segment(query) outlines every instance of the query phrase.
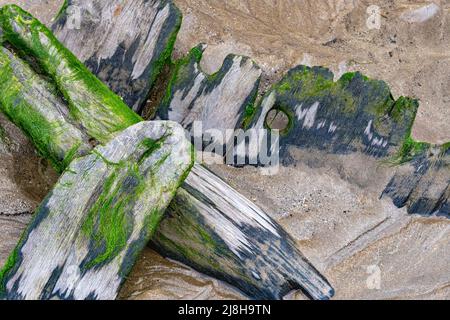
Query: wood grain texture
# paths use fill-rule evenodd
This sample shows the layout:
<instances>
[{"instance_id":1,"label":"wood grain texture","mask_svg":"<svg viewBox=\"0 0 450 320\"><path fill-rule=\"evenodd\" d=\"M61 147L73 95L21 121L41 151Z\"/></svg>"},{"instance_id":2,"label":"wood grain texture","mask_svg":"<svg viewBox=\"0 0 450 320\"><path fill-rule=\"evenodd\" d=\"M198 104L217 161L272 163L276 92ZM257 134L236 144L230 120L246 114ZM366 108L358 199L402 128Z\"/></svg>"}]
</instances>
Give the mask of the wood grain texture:
<instances>
[{"instance_id":1,"label":"wood grain texture","mask_svg":"<svg viewBox=\"0 0 450 320\"><path fill-rule=\"evenodd\" d=\"M261 76L261 69L249 58L230 54L225 60L220 70L210 76L201 70L200 64L203 52L207 45L200 45L190 51L188 56L176 62L167 93L157 112L160 119L176 121L186 128L190 129L195 121L202 121L204 130L214 129L219 130L235 129L241 126L249 110L253 110Z\"/></svg>"},{"instance_id":2,"label":"wood grain texture","mask_svg":"<svg viewBox=\"0 0 450 320\"><path fill-rule=\"evenodd\" d=\"M66 49L44 25L28 13L16 6L10 5L1 8L0 21L3 34L3 41L11 45L19 51L26 54L27 59L33 59L29 62L34 65L38 73L47 75L58 89L62 96L66 100L70 113L77 121L81 122L87 134L102 143L108 142L114 135L131 125L138 122L142 119L126 106L121 99L110 91L108 87L95 77L70 51Z\"/></svg>"},{"instance_id":3,"label":"wood grain texture","mask_svg":"<svg viewBox=\"0 0 450 320\"><path fill-rule=\"evenodd\" d=\"M140 0L132 1L110 0L106 1L102 0L87 1L77 0L68 0L66 9L52 27L57 38L69 49L95 74L123 99L135 111L139 113L146 102L147 96L157 76L164 65L170 58L174 42L181 23L181 14L171 1L163 0Z\"/></svg>"},{"instance_id":4,"label":"wood grain texture","mask_svg":"<svg viewBox=\"0 0 450 320\"><path fill-rule=\"evenodd\" d=\"M426 216L434 215L443 216L450 218L450 150L449 146L429 146L419 154L415 155L412 160L400 166L383 193L393 199L395 205L400 208L407 207L409 214L418 214Z\"/></svg>"},{"instance_id":5,"label":"wood grain texture","mask_svg":"<svg viewBox=\"0 0 450 320\"><path fill-rule=\"evenodd\" d=\"M295 246L294 240L273 220L257 206L233 189L211 172L198 164L193 169L167 211L167 217L162 221L152 242L162 255L181 261L205 273L232 284L253 299L281 299L292 290L301 290L310 298L319 300L330 299L334 294L334 290L323 276L315 269Z\"/></svg>"},{"instance_id":6,"label":"wood grain texture","mask_svg":"<svg viewBox=\"0 0 450 320\"><path fill-rule=\"evenodd\" d=\"M122 282L131 269L139 253L153 235L161 218L179 186L189 171L193 161L190 143L185 139L183 130L178 124L171 122L142 122L125 130L108 144L97 148L88 155L73 161L37 211L33 220L3 271L1 280L2 296L7 299L114 299Z\"/></svg>"}]
</instances>

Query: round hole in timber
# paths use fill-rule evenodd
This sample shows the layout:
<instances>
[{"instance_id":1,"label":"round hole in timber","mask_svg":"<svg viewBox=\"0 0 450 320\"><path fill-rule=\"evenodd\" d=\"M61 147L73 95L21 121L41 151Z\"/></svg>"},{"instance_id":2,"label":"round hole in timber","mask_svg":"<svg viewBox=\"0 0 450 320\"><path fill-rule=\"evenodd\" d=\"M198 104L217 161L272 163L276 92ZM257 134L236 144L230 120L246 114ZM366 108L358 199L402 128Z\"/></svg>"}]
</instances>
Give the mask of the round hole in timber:
<instances>
[{"instance_id":1,"label":"round hole in timber","mask_svg":"<svg viewBox=\"0 0 450 320\"><path fill-rule=\"evenodd\" d=\"M283 133L285 133L288 129L290 124L290 120L287 114L282 110L278 108L272 108L267 114L265 121L267 128L273 130L278 130Z\"/></svg>"}]
</instances>

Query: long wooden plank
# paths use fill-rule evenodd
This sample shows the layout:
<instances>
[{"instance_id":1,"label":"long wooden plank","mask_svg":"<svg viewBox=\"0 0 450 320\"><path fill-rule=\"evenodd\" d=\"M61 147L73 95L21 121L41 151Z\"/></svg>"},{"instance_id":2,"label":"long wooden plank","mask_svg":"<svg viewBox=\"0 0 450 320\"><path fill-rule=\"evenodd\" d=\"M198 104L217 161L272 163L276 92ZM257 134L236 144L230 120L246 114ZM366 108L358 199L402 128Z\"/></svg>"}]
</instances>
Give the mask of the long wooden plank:
<instances>
[{"instance_id":1,"label":"long wooden plank","mask_svg":"<svg viewBox=\"0 0 450 320\"><path fill-rule=\"evenodd\" d=\"M207 274L212 275L233 285L249 296L256 299L281 299L292 290L301 290L312 299L322 300L331 298L334 294L334 290L324 277L314 268L296 247L293 239L272 219L257 206L229 186L222 180L202 166L195 166L167 211L167 217L162 221L152 242L162 255L186 263Z\"/></svg>"}]
</instances>

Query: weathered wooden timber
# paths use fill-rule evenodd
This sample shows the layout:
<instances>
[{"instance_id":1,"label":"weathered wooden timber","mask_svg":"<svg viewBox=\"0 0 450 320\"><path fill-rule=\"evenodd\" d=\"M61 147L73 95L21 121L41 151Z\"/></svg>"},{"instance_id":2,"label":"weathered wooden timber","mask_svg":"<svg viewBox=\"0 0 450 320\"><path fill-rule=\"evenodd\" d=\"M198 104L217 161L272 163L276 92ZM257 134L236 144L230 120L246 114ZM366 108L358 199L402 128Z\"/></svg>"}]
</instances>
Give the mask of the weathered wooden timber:
<instances>
[{"instance_id":1,"label":"weathered wooden timber","mask_svg":"<svg viewBox=\"0 0 450 320\"><path fill-rule=\"evenodd\" d=\"M191 50L186 57L176 61L172 75L166 95L157 111L158 117L164 120L172 120L178 122L186 129L190 129L195 121L202 121L203 130L215 129L220 130L234 129L240 127L248 116L254 109L254 104L257 94L262 71L250 58L236 55L228 55L219 71L210 76L201 70L200 63L206 45L201 44Z\"/></svg>"},{"instance_id":2,"label":"weathered wooden timber","mask_svg":"<svg viewBox=\"0 0 450 320\"><path fill-rule=\"evenodd\" d=\"M24 60L29 60L38 71L50 77L67 103L70 113L76 121L81 123L88 136L93 137L100 143L108 142L116 134L131 125L141 121L140 117L128 108L124 108L125 105L121 98L111 92L107 86L100 81L68 50L62 45L46 27L31 15L14 5L2 7L0 14L0 23L3 41L10 45L17 50Z\"/></svg>"},{"instance_id":3,"label":"weathered wooden timber","mask_svg":"<svg viewBox=\"0 0 450 320\"><path fill-rule=\"evenodd\" d=\"M281 299L292 290L301 290L312 299L330 299L334 294L334 290L327 281L308 261L296 247L293 239L273 220L259 208L225 183L215 175L202 166L195 166L167 211L167 216L162 222L153 241L156 248L164 256L184 262L198 270L230 283L252 298L261 299Z\"/></svg>"},{"instance_id":4,"label":"weathered wooden timber","mask_svg":"<svg viewBox=\"0 0 450 320\"><path fill-rule=\"evenodd\" d=\"M245 236L253 248L261 248L261 241L274 250L264 251L255 249L255 253L260 255L258 259L265 262L260 264L264 269L252 268L256 275L271 271L270 280L259 284L256 278L249 279L247 274L241 275L240 271L244 263L257 258L248 256L246 261L238 259L228 262L235 265L230 271L233 277L220 277L232 284L237 284L252 298L277 298L289 288L299 286L312 297L319 298L329 298L333 291L322 277L305 259L295 248L292 240L288 238L283 241L269 230L265 232L266 226L275 225L277 231L282 229L254 205L249 206L261 216L260 220L254 221L254 212L246 209L249 205L248 201L241 196L235 196L235 192L224 182L218 178L214 178L215 187L220 193L209 192L208 199L217 203L202 203L199 194L205 192L202 183L214 176L196 165L197 172L208 175L202 179L193 179L188 186L184 184L175 197L179 197L194 209L189 211L186 220L194 221L198 218L198 224L203 226L205 220L212 224L204 230L214 231L221 220L210 219L208 210L204 210L205 206L222 208L230 211L228 216L239 215L244 215L241 219L251 224L243 225L240 234ZM37 68L44 69L46 75L64 95L69 111L81 109L76 105L89 103L90 120L87 116L78 117L74 114L77 125L89 139L93 139L104 145L107 136L113 136L118 133L111 132L114 128L105 117L95 115L98 109L101 116L104 108L108 111L116 107L120 116L113 116L115 126L130 126L141 120L137 115L130 116L128 112L122 109L129 110L127 106L119 100L109 97L113 94L108 90L96 90L99 80L94 77L90 78L91 86L74 87L70 82L70 78L58 76L59 69L56 64L54 68L50 68L45 61L41 61L42 57L47 58L49 54L54 55L58 52L58 61L69 67L74 66L80 78L84 78L83 74L89 71L80 66L78 60L67 52L51 34L47 29L29 15L15 6L2 8L8 14L3 18L3 24L9 27L12 23L15 29L9 28L10 32L5 33L5 39L14 44L23 50L31 53ZM221 275L217 265L211 264L208 269L204 267L211 260L200 255L194 259L190 260L189 256L184 256L183 261L206 272L211 275ZM179 257L183 255L183 250L195 247L203 248L204 244L195 237L191 239L184 239L175 245L181 250ZM49 40L45 47L52 53L35 55L43 45L39 42L41 38ZM87 131L85 122L91 122L95 120L97 128L103 127L104 133L97 130ZM287 278L286 272L295 265L288 260L295 260L301 268ZM217 255L214 261L223 261L222 257L225 249L216 252L208 251L213 255ZM226 236L222 233L214 233L205 236L213 239ZM267 234L267 239L255 238L254 231ZM168 245L167 252L175 254L173 240ZM103 101L104 106L86 101L82 99L90 100L94 94L94 101ZM275 263L286 266L279 270L273 267ZM30 31L34 41L22 41L22 37L28 40ZM169 223L169 238L174 234L177 234L177 230L171 231ZM71 102L67 97L75 96L80 98ZM228 247L228 256L235 255L232 249ZM73 74L74 70L62 70L69 75ZM260 288L267 284L274 285L264 290ZM226 241L218 238L218 247ZM270 223L260 225L265 218ZM165 252L164 241L159 243ZM229 204L225 207L220 204L224 201ZM181 224L174 224L174 228L179 228ZM289 279L294 279L292 285L289 285ZM215 215L222 211L210 212ZM26 26L32 26L31 32ZM44 117L48 113L40 112ZM22 20L27 25L21 26ZM31 137L32 132L25 132ZM51 48L51 44L55 44L55 48ZM280 236L288 236L280 232ZM66 92L70 89L76 92ZM26 131L27 126L21 126ZM25 35L20 34L25 30ZM283 250L288 250L285 255ZM271 252L276 252L274 257ZM10 37L15 41L9 41ZM228 219L225 215L222 219ZM314 278L309 280L310 275Z\"/></svg>"},{"instance_id":5,"label":"weathered wooden timber","mask_svg":"<svg viewBox=\"0 0 450 320\"><path fill-rule=\"evenodd\" d=\"M383 194L391 197L397 207L401 208L406 206L410 214L418 214L426 216L433 215L444 216L450 219L450 145L438 146L434 146L425 144L420 151L415 154L412 159L400 165L394 176L384 191Z\"/></svg>"},{"instance_id":6,"label":"weathered wooden timber","mask_svg":"<svg viewBox=\"0 0 450 320\"><path fill-rule=\"evenodd\" d=\"M450 177L450 169L448 157L448 146L433 146L429 144L414 141L411 136L411 131L419 105L417 101L409 98L401 97L395 101L386 82L369 79L358 72L345 74L335 83L333 73L327 68L299 66L292 70L266 94L258 109L258 116L253 120L252 127L257 128L280 129L282 134L280 140L280 158L283 165L291 165L300 160L291 156L293 148L308 148L322 151L331 154L348 154L359 152L379 159L381 163L397 166L398 172L383 193L391 196L398 207L407 206L410 213L430 215L435 213L448 216L450 212L448 204Z\"/></svg>"},{"instance_id":7,"label":"weathered wooden timber","mask_svg":"<svg viewBox=\"0 0 450 320\"><path fill-rule=\"evenodd\" d=\"M282 136L280 140L281 152L280 157L285 164L289 164L289 147L308 148L315 148L330 153L344 154L354 152L361 152L378 157L385 157L396 153L409 133L415 117L418 106L417 101L403 97L396 101L392 97L389 87L383 81L371 80L357 72L344 74L338 82L333 81L334 75L330 70L320 67L313 67L299 66L290 70L287 74L263 99L253 126L257 128L270 128L277 118L286 117L285 126L277 129L282 129Z\"/></svg>"},{"instance_id":8,"label":"weathered wooden timber","mask_svg":"<svg viewBox=\"0 0 450 320\"><path fill-rule=\"evenodd\" d=\"M105 146L99 146L86 156L74 159L36 212L33 220L0 275L1 297L9 299L112 299L116 297L121 284L131 269L139 253L153 235L167 207L193 164L192 148L180 125L173 122L156 121L139 123L125 130Z\"/></svg>"},{"instance_id":9,"label":"weathered wooden timber","mask_svg":"<svg viewBox=\"0 0 450 320\"><path fill-rule=\"evenodd\" d=\"M102 0L87 1L77 0L68 0L64 9L53 26L53 30L57 38L70 50L95 74L114 91L124 99L125 103L139 113L145 104L150 90L162 68L170 58L176 37L181 24L181 14L171 1L165 0L140 0L132 1L110 0L106 1Z\"/></svg>"}]
</instances>

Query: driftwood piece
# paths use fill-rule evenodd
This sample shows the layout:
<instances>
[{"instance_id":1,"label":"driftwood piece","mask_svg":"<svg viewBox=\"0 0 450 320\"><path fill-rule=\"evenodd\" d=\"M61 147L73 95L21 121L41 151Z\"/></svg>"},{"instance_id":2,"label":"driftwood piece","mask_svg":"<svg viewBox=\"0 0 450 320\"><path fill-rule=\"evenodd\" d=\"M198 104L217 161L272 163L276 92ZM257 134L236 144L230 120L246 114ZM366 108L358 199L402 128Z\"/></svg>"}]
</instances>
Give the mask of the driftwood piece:
<instances>
[{"instance_id":1,"label":"driftwood piece","mask_svg":"<svg viewBox=\"0 0 450 320\"><path fill-rule=\"evenodd\" d=\"M248 278L248 274L239 275L239 271L242 267L244 262L238 259L230 261L231 265L236 264L231 270L234 280L229 277L220 277L233 284L238 284L251 298L278 298L287 288L301 286L311 297L322 298L328 298L333 291L325 281L318 281L323 278L311 267L308 274L300 276L301 270L306 270L309 265L302 255L295 249L292 241L288 237L283 245L278 247L279 237L269 237L265 239L254 239L253 231L257 230L262 233L267 225L262 225L255 223L248 234L243 224L240 234L244 234L253 247L259 248L262 240L269 247L288 250L286 254L275 250L280 260L269 251L256 250L256 254L261 254L258 261L265 261L252 270L259 274L270 271L274 273L267 276L274 280L258 283L257 278ZM55 81L60 91L64 93L69 89L75 92L66 93L64 96L74 95L81 98L71 102L67 101L69 111L81 109L76 105L91 102L82 100L95 95L94 101L99 100L104 102L104 106L91 103L89 109L91 119L84 117L76 117L77 113L74 114L76 121L87 137L103 143L106 137L116 134L110 131L116 128L108 124L110 120L105 117L94 115L98 110L101 116L105 110L117 108L121 117L113 116L115 126L129 126L141 119L136 115L130 116L124 109L131 110L122 102L110 97L111 91L97 90L99 79L91 78L91 86L82 86L80 92L70 84L69 80L56 74L60 68L44 68L46 63L40 61L41 57L48 57L48 52L40 55L35 55L36 64L44 69L51 80ZM180 197L195 209L188 211L186 220L196 222L200 225L204 225L205 221L211 224L206 230L212 232L221 221L209 218L210 211L204 210L205 206L222 208L230 211L228 216L254 214L246 210L249 201L240 196L236 197L234 191L222 180L215 178L216 189L225 190L217 195L210 191L208 198L214 203L202 203L203 198L198 195L205 191L201 179L192 179L189 185L183 185L176 197ZM7 18L3 18L3 24L8 27L11 21L27 21L26 25L15 27L18 32L5 33L7 39L12 38L17 45L29 52L40 52L35 48L41 48L43 44L38 43L41 38L49 40L45 47L53 54L58 53L64 60L57 60L65 65L74 66L79 72L80 78L87 70L80 67L78 60L69 55L45 27L40 24L30 16L16 7L12 6L2 9L7 12ZM184 256L183 261L212 275L220 275L216 265L211 264L209 268L205 268L211 259L200 255L194 259ZM176 244L182 258L184 248L201 248L205 245L195 237L191 239L184 239ZM287 267L280 271L274 267L274 261L281 265L293 266L289 259L298 261L300 267L304 268L289 276L284 273ZM85 121L94 121L106 131L101 133L97 130L86 131ZM173 242L167 245L162 241L160 246L162 251L175 254ZM27 31L22 35L22 31L27 29L28 25L32 26L32 33L34 41L21 41L21 37L27 38ZM222 262L224 251L209 251L211 255L216 255L215 261ZM183 225L179 223L170 223L168 227L169 236L177 234L177 230L171 231L170 226L177 228ZM263 219L270 221L269 225L277 225L276 230L282 230L277 224L262 213ZM212 233L208 238L222 237L227 236L222 233ZM256 256L248 256L246 261L257 260ZM273 286L268 288L262 292L261 287L269 284ZM251 216L241 218L247 221L253 221ZM218 238L218 247L226 241ZM204 170L196 165L197 171L203 174ZM288 282L291 278L296 282L290 286ZM252 210L262 211L252 204ZM224 207L221 201L225 201L230 204ZM72 70L63 70L68 74L72 74ZM219 210L210 214L223 214ZM314 280L308 280L312 273ZM48 48L52 43L56 48ZM202 180L207 180L210 174ZM227 254L233 254L229 249ZM221 219L228 219L226 215ZM16 16L23 17L18 20ZM39 33L44 33L42 38ZM322 286L316 288L314 285ZM191 214L197 212L201 214Z\"/></svg>"},{"instance_id":2,"label":"driftwood piece","mask_svg":"<svg viewBox=\"0 0 450 320\"><path fill-rule=\"evenodd\" d=\"M281 299L290 291L300 289L313 299L330 299L334 294L334 290L327 281L307 260L295 246L294 240L273 220L259 208L225 183L215 175L201 166L195 166L167 211L167 216L162 222L153 241L154 245L162 255L184 262L198 270L230 283L252 298L259 299Z\"/></svg>"},{"instance_id":3,"label":"driftwood piece","mask_svg":"<svg viewBox=\"0 0 450 320\"><path fill-rule=\"evenodd\" d=\"M53 30L57 38L83 62L86 66L123 99L135 111L139 113L145 104L148 94L158 75L165 64L170 58L176 37L181 24L181 14L171 1L165 0L140 0L132 1L110 0L106 1L102 0L87 1L81 0L69 0L66 7L53 26Z\"/></svg>"},{"instance_id":4,"label":"driftwood piece","mask_svg":"<svg viewBox=\"0 0 450 320\"><path fill-rule=\"evenodd\" d=\"M415 117L418 105L416 101L406 98L400 98L397 102L393 99L388 86L383 81L371 80L359 73L347 73L337 82L333 82L334 74L326 68L299 66L290 71L262 100L258 116L254 119L253 127L260 128L274 128L282 130L282 136L280 140L281 152L280 156L285 165L289 163L289 147L318 149L328 153L344 154L355 152L362 152L377 157L385 157L397 152L410 130Z\"/></svg>"},{"instance_id":5,"label":"driftwood piece","mask_svg":"<svg viewBox=\"0 0 450 320\"><path fill-rule=\"evenodd\" d=\"M402 97L394 100L387 84L382 81L371 80L359 73L346 73L337 82L333 81L334 75L327 69L320 67L309 68L303 65L289 71L287 75L267 93L261 103L258 116L253 120L252 127L281 129L282 133L280 140L280 158L283 165L291 165L298 161L291 156L293 148L308 148L322 151L331 154L349 154L357 152L363 153L379 159L381 164L398 166L398 172L387 187L383 194L391 196L398 207L407 206L410 213L430 215L435 213L448 216L450 214L448 203L449 194L450 172L448 157L449 144L442 146L433 146L429 144L414 141L411 136L411 131L419 105L416 100Z\"/></svg>"},{"instance_id":6,"label":"driftwood piece","mask_svg":"<svg viewBox=\"0 0 450 320\"><path fill-rule=\"evenodd\" d=\"M193 160L190 143L185 138L182 128L174 122L142 122L125 130L105 146L99 146L88 155L74 160L36 212L34 218L2 272L0 280L3 299L114 299L121 285L134 263L139 253L153 235L161 218L179 186L189 171Z\"/></svg>"},{"instance_id":7,"label":"driftwood piece","mask_svg":"<svg viewBox=\"0 0 450 320\"><path fill-rule=\"evenodd\" d=\"M173 74L166 95L157 111L158 117L163 120L172 120L178 122L185 128L190 129L195 121L201 121L204 130L214 129L219 130L235 129L243 124L246 118L254 109L254 104L258 89L261 76L261 69L248 57L233 55L227 56L220 70L212 75L207 75L201 70L200 62L206 46L202 44L191 50L189 54L175 63Z\"/></svg>"},{"instance_id":8,"label":"driftwood piece","mask_svg":"<svg viewBox=\"0 0 450 320\"><path fill-rule=\"evenodd\" d=\"M390 196L393 200L395 205L400 208L407 206L409 214L419 214L427 216L432 215L441 215L450 218L450 146L427 146L411 160L401 165L388 185L383 194Z\"/></svg>"}]
</instances>

